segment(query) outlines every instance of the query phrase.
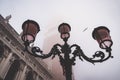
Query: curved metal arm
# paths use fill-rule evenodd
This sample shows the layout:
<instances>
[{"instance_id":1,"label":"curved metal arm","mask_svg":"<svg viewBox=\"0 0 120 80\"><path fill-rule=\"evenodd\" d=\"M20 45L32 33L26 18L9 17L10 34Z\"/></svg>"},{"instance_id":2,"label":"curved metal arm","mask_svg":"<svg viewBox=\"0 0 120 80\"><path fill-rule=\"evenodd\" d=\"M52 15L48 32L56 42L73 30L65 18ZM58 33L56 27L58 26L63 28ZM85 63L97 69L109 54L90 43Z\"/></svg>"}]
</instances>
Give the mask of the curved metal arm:
<instances>
[{"instance_id":1,"label":"curved metal arm","mask_svg":"<svg viewBox=\"0 0 120 80\"><path fill-rule=\"evenodd\" d=\"M69 48L76 47L76 50L72 53L76 56L80 56L79 57L83 62L83 59L81 58L83 58L89 62L93 63L97 62L101 62L105 61L111 57L112 58L114 56L111 56L111 49L109 48L105 51L108 52L108 56L106 58L105 55L102 51L96 51L94 55L93 54L93 58L90 58L85 55L80 47L81 46L79 46L75 44L73 45ZM97 58L101 58L96 60L97 59L94 59L97 57Z\"/></svg>"},{"instance_id":2,"label":"curved metal arm","mask_svg":"<svg viewBox=\"0 0 120 80\"><path fill-rule=\"evenodd\" d=\"M40 48L36 46L31 48L31 50L30 52L26 46L25 52L26 51L31 55L37 57L39 57L43 59L47 58L53 55L52 59L53 57L54 59L55 55L59 55L61 52L56 48L59 47L63 47L59 44L55 44L52 48L50 52L47 54L43 54L43 50L42 52Z\"/></svg>"}]
</instances>

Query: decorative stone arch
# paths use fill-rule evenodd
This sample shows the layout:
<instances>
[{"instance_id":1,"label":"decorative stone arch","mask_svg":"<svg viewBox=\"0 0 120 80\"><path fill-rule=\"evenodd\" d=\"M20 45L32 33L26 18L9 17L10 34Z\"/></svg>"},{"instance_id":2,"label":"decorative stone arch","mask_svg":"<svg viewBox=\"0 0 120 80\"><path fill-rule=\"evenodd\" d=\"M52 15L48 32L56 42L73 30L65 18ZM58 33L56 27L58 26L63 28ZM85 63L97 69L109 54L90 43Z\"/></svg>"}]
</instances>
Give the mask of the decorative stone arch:
<instances>
[{"instance_id":1,"label":"decorative stone arch","mask_svg":"<svg viewBox=\"0 0 120 80\"><path fill-rule=\"evenodd\" d=\"M9 69L6 75L4 80L14 80L18 71L20 67L20 62L17 58L16 60L14 60Z\"/></svg>"},{"instance_id":2,"label":"decorative stone arch","mask_svg":"<svg viewBox=\"0 0 120 80\"><path fill-rule=\"evenodd\" d=\"M14 53L12 53L12 55L9 61L9 69L8 69L6 74L4 78L4 80L15 80L15 79L20 67L20 60L18 56Z\"/></svg>"},{"instance_id":3,"label":"decorative stone arch","mask_svg":"<svg viewBox=\"0 0 120 80\"><path fill-rule=\"evenodd\" d=\"M18 60L20 63L20 58L15 54L17 53L13 53L12 58L10 60L12 64L15 60Z\"/></svg>"}]
</instances>

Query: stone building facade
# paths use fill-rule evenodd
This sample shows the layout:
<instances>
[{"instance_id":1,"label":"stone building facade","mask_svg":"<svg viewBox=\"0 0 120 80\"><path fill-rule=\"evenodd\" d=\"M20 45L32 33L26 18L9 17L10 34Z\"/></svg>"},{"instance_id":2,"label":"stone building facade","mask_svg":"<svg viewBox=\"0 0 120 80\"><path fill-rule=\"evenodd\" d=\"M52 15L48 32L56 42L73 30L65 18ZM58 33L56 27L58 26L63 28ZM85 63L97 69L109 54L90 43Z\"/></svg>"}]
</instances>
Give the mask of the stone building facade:
<instances>
[{"instance_id":1,"label":"stone building facade","mask_svg":"<svg viewBox=\"0 0 120 80\"><path fill-rule=\"evenodd\" d=\"M49 71L47 66L40 58L39 60L34 57L30 55L26 52L24 51L24 47L23 42L20 38L20 35L13 29L9 23L6 23L4 18L0 15L0 80L56 80L54 75L53 75L51 71Z\"/></svg>"}]
</instances>

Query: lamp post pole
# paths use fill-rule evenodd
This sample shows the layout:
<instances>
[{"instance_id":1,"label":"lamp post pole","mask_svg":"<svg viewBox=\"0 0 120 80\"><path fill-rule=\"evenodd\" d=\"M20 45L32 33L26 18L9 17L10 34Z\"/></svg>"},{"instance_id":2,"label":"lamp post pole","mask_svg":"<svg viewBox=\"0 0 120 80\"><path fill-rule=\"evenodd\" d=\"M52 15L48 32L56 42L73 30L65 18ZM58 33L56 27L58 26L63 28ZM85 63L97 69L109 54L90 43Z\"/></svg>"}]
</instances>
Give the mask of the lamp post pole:
<instances>
[{"instance_id":1,"label":"lamp post pole","mask_svg":"<svg viewBox=\"0 0 120 80\"><path fill-rule=\"evenodd\" d=\"M63 23L59 25L58 29L59 33L60 31L61 39L63 39L64 43L64 45L57 44L53 45L53 46L48 54L43 54L43 51L40 50L40 48L35 46L36 47L31 47L31 51L28 50L29 45L35 41L35 38L37 34L40 30L39 26L35 21L31 20L28 20L24 22L22 26L23 31L23 35L21 37L24 42L25 47L25 51L26 51L33 56L38 57L44 59L49 58L47 57L53 56L52 59L57 55L59 57L60 63L62 67L63 71L63 74L66 78L66 80L72 80L72 65L76 65L75 64L76 57L79 57L80 60L83 61L83 59L89 62L95 64L93 63L102 62L108 60L109 58L113 58L113 56L111 56L111 49L112 51L111 47L113 43L111 39L111 37L109 33L110 33L109 29L104 26L101 26L97 28L95 28L92 34L93 38L98 41L99 46L101 49L105 49L108 54L107 57L104 52L100 51L96 51L92 58L87 57L83 52L79 45L75 44L74 44L70 46L67 42L69 37L70 37L70 33L68 33L72 30L71 29L70 25L66 23ZM74 50L72 49L74 46Z\"/></svg>"},{"instance_id":2,"label":"lamp post pole","mask_svg":"<svg viewBox=\"0 0 120 80\"><path fill-rule=\"evenodd\" d=\"M66 42L63 47L64 47L63 53L64 51L64 59L62 59L62 57L59 59L64 61L60 63L64 65L62 65L63 67L63 72L64 70L63 74L66 76L66 80L72 80L72 63L73 63L71 59L70 58L70 54L69 56L70 53L69 46Z\"/></svg>"}]
</instances>

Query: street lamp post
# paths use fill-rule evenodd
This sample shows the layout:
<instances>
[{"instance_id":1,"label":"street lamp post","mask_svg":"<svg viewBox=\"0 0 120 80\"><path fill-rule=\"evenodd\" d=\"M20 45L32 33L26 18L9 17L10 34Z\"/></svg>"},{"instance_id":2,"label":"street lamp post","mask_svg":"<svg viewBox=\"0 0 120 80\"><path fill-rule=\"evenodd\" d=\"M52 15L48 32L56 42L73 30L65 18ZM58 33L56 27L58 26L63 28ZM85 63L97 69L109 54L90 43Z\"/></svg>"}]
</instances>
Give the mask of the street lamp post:
<instances>
[{"instance_id":1,"label":"street lamp post","mask_svg":"<svg viewBox=\"0 0 120 80\"><path fill-rule=\"evenodd\" d=\"M109 33L110 33L110 30L104 26L102 26L95 28L92 34L93 38L99 43L99 47L102 49L105 49L108 54L108 56L107 56L101 51L96 51L92 58L87 57L83 52L79 45L75 44L74 44L70 46L67 42L70 36L70 34L71 28L69 24L65 23L60 24L58 28L59 33L60 31L61 39L63 39L64 43L64 45L57 44L53 45L53 46L49 53L47 54L43 54L43 52L39 47L35 46L36 47L31 47L31 50L28 50L29 45L35 41L35 38L37 34L40 30L38 23L34 22L36 21L30 20L28 20L24 22L22 26L23 31L23 35L21 37L24 42L25 47L25 51L26 51L33 56L38 57L44 59L49 57L52 56L52 60L56 55L59 56L60 62L61 65L63 70L63 74L65 75L66 79L67 80L72 80L72 65L76 65L75 64L76 57L79 57L79 60L80 58L82 62L83 60L84 59L89 62L93 63L93 64L97 62L102 62L107 60L111 57L111 58L114 56L111 56L111 51L111 47L113 43L111 39L111 37ZM70 54L74 55L71 58ZM74 50L74 52L72 48L76 48ZM61 55L64 54L64 56Z\"/></svg>"}]
</instances>

